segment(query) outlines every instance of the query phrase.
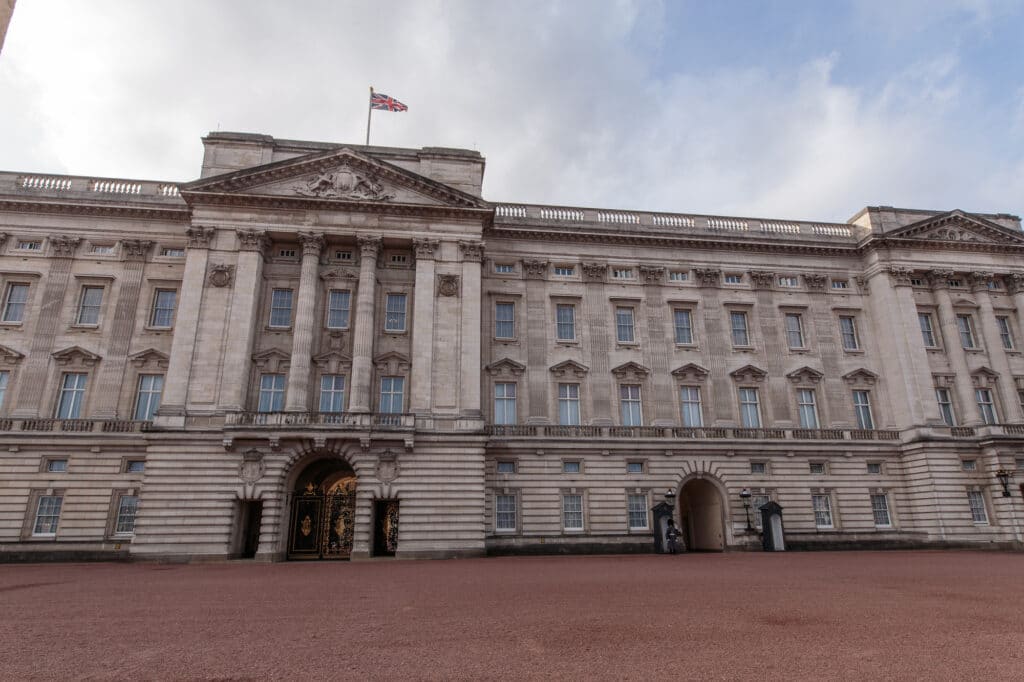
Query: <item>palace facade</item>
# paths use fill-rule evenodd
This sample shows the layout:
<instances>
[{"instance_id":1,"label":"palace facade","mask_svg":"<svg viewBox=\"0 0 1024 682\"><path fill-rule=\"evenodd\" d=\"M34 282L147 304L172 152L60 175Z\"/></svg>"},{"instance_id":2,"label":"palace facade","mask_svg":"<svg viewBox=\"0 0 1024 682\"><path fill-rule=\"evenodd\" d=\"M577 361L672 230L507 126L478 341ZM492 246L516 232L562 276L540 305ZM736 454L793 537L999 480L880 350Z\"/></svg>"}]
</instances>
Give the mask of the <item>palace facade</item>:
<instances>
[{"instance_id":1,"label":"palace facade","mask_svg":"<svg viewBox=\"0 0 1024 682\"><path fill-rule=\"evenodd\" d=\"M760 548L760 506L780 504L788 547L1021 546L1024 520L1024 239L1019 218L1010 215L868 207L844 224L494 203L480 197L485 160L476 152L446 148L400 149L278 140L261 134L210 133L199 181L179 183L0 172L0 559L123 557L150 559L437 557L526 552L651 551L652 508L668 494L687 549Z\"/></svg>"}]
</instances>

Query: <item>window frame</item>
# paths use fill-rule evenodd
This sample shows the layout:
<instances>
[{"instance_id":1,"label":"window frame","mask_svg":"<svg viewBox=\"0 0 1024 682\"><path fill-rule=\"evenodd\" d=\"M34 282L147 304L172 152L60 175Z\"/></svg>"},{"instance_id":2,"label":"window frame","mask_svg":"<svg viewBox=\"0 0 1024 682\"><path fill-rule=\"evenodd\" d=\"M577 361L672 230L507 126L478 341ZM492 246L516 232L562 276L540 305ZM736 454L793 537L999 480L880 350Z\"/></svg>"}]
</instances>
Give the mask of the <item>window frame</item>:
<instances>
[{"instance_id":1,"label":"window frame","mask_svg":"<svg viewBox=\"0 0 1024 682\"><path fill-rule=\"evenodd\" d=\"M582 425L581 395L581 385L577 382L558 382L557 388L558 425L565 426L578 426ZM563 403L566 408L566 415L571 418L569 421L563 421ZM566 396L563 396L563 386L566 390ZM575 388L575 396L567 395L573 392ZM575 421L571 420L574 413Z\"/></svg>"},{"instance_id":2,"label":"window frame","mask_svg":"<svg viewBox=\"0 0 1024 682\"><path fill-rule=\"evenodd\" d=\"M784 312L784 332L786 339L788 350L807 350L806 339L804 332L802 314L794 312ZM795 320L796 328L791 330L790 322ZM794 345L794 334L797 342Z\"/></svg>"},{"instance_id":3,"label":"window frame","mask_svg":"<svg viewBox=\"0 0 1024 682\"><path fill-rule=\"evenodd\" d=\"M627 530L632 533L642 533L651 531L650 514L650 501L649 494L645 492L626 492ZM643 525L633 525L634 514L638 515L643 513ZM638 500L642 500L641 509L634 509L633 503Z\"/></svg>"},{"instance_id":4,"label":"window frame","mask_svg":"<svg viewBox=\"0 0 1024 682\"><path fill-rule=\"evenodd\" d=\"M405 414L405 409L406 393L405 376L401 375L388 375L380 377L380 387L378 393L378 414ZM395 396L398 396L399 406L398 410L391 409L387 411L384 409L385 403L385 395L390 396L388 400L390 407L394 408ZM385 380L389 380L392 390L385 392ZM399 391L393 390L396 384L400 387Z\"/></svg>"},{"instance_id":5,"label":"window frame","mask_svg":"<svg viewBox=\"0 0 1024 682\"><path fill-rule=\"evenodd\" d=\"M871 391L866 389L853 389L851 393L855 419L858 430L875 430L875 424L873 414L873 409L871 403ZM858 396L864 396L865 400L862 404L858 402ZM866 409L866 413L861 411ZM864 418L865 413L867 418Z\"/></svg>"},{"instance_id":6,"label":"window frame","mask_svg":"<svg viewBox=\"0 0 1024 682\"><path fill-rule=\"evenodd\" d=\"M949 388L943 387L935 387L936 400L941 418L946 426L952 427L957 425L955 408L953 402L953 397ZM944 394L945 400L942 399Z\"/></svg>"},{"instance_id":7,"label":"window frame","mask_svg":"<svg viewBox=\"0 0 1024 682\"><path fill-rule=\"evenodd\" d=\"M634 307L626 305L615 305L614 315L616 334L616 340L619 345L636 345L638 342L636 338L636 316Z\"/></svg>"},{"instance_id":8,"label":"window frame","mask_svg":"<svg viewBox=\"0 0 1024 682\"><path fill-rule=\"evenodd\" d=\"M701 428L704 426L703 413L703 398L700 385L685 384L679 385L677 394L680 401L680 413L681 425L685 428ZM688 424L687 411L687 406L692 406L696 406L697 424ZM694 391L696 396L696 401L684 395L684 391Z\"/></svg>"},{"instance_id":9,"label":"window frame","mask_svg":"<svg viewBox=\"0 0 1024 682\"><path fill-rule=\"evenodd\" d=\"M619 384L619 390L620 418L622 426L644 426L644 421L642 399L642 384Z\"/></svg>"},{"instance_id":10,"label":"window frame","mask_svg":"<svg viewBox=\"0 0 1024 682\"><path fill-rule=\"evenodd\" d=\"M801 429L812 429L816 430L821 428L816 396L816 391L812 388L801 387L796 389L796 400L798 420ZM811 420L809 424L805 423L805 409L809 406ZM807 394L810 398L810 403L803 400Z\"/></svg>"},{"instance_id":11,"label":"window frame","mask_svg":"<svg viewBox=\"0 0 1024 682\"><path fill-rule=\"evenodd\" d=\"M760 407L760 396L757 387L742 386L737 388L740 420L741 428L750 429L761 429L763 422ZM752 404L754 408L755 424L749 424L747 414L743 408ZM744 400L744 396L745 392L751 392L754 401Z\"/></svg>"},{"instance_id":12,"label":"window frame","mask_svg":"<svg viewBox=\"0 0 1024 682\"><path fill-rule=\"evenodd\" d=\"M513 425L518 424L518 382L510 381L495 381L493 385L493 406L492 423L496 425ZM503 387L504 395L499 395L499 386ZM510 406L511 408L511 420L510 422L508 412ZM512 387L511 395L508 394L508 386Z\"/></svg>"},{"instance_id":13,"label":"window frame","mask_svg":"<svg viewBox=\"0 0 1024 682\"><path fill-rule=\"evenodd\" d=\"M328 290L325 304L326 312L325 328L333 330L346 330L351 328L352 289L335 289L333 288ZM335 294L345 299L345 305L336 307L334 305ZM345 320L341 321L334 319L335 314L341 315L343 312Z\"/></svg>"},{"instance_id":14,"label":"window frame","mask_svg":"<svg viewBox=\"0 0 1024 682\"><path fill-rule=\"evenodd\" d=\"M955 317L958 335L961 345L964 350L980 350L973 320L973 315L969 313L956 313ZM965 344L970 343L970 345Z\"/></svg>"},{"instance_id":15,"label":"window frame","mask_svg":"<svg viewBox=\"0 0 1024 682\"><path fill-rule=\"evenodd\" d=\"M995 393L991 388L985 387L975 387L975 400L984 425L998 425L1000 422L999 415L995 401Z\"/></svg>"},{"instance_id":16,"label":"window frame","mask_svg":"<svg viewBox=\"0 0 1024 682\"><path fill-rule=\"evenodd\" d=\"M495 534L511 535L519 532L519 497L518 493L505 491L506 492L495 492L493 500L493 526ZM507 515L511 513L512 527L501 527L502 514ZM510 499L512 503L512 509L500 510L500 500L503 498Z\"/></svg>"},{"instance_id":17,"label":"window frame","mask_svg":"<svg viewBox=\"0 0 1024 682\"><path fill-rule=\"evenodd\" d=\"M33 539L51 539L55 540L60 530L60 524L65 496L63 491L48 490L39 492L30 498L30 509L34 505L29 528L29 536ZM48 525L53 530L43 531L38 530L41 516L54 519ZM56 507L47 509L48 514L42 515L44 500L57 500Z\"/></svg>"},{"instance_id":18,"label":"window frame","mask_svg":"<svg viewBox=\"0 0 1024 682\"><path fill-rule=\"evenodd\" d=\"M819 530L831 530L836 528L834 511L833 510L832 497L831 493L812 493L812 511L814 515L815 528ZM823 508L819 508L818 500L824 501ZM826 517L818 515L827 515L827 524L820 521Z\"/></svg>"},{"instance_id":19,"label":"window frame","mask_svg":"<svg viewBox=\"0 0 1024 682\"><path fill-rule=\"evenodd\" d=\"M1003 350L1008 351L1016 351L1016 346L1009 315L997 315L995 318Z\"/></svg>"},{"instance_id":20,"label":"window frame","mask_svg":"<svg viewBox=\"0 0 1024 682\"><path fill-rule=\"evenodd\" d=\"M972 487L967 490L968 503L972 521L977 526L986 526L991 525L991 514L989 513L988 504L984 491L977 487ZM980 509L981 515L977 514Z\"/></svg>"},{"instance_id":21,"label":"window frame","mask_svg":"<svg viewBox=\"0 0 1024 682\"><path fill-rule=\"evenodd\" d=\"M105 299L106 286L98 284L83 284L80 288L77 308L75 316L74 326L79 327L96 328L100 326ZM99 294L99 300L95 302L87 302L88 294L98 292ZM84 319L87 312L95 319Z\"/></svg>"},{"instance_id":22,"label":"window frame","mask_svg":"<svg viewBox=\"0 0 1024 682\"><path fill-rule=\"evenodd\" d=\"M517 340L516 327L516 305L514 301L502 300L496 300L494 303L494 339L505 342ZM498 312L504 307L510 308L511 315L509 319L502 319ZM507 325L510 329L508 335L502 335L502 325Z\"/></svg>"},{"instance_id":23,"label":"window frame","mask_svg":"<svg viewBox=\"0 0 1024 682\"><path fill-rule=\"evenodd\" d=\"M348 391L348 378L346 374L336 373L322 373L320 377L318 397L318 411L322 414L343 414L346 410L346 402ZM337 409L333 409L336 399L341 403ZM325 397L327 401L327 406L332 409L325 409ZM338 380L342 386L338 389ZM330 386L326 385L329 380Z\"/></svg>"},{"instance_id":24,"label":"window frame","mask_svg":"<svg viewBox=\"0 0 1024 682\"><path fill-rule=\"evenodd\" d=\"M862 352L862 346L860 340L857 319L856 315L839 315L839 325L841 345L844 352ZM849 330L842 328L847 320L850 326ZM851 346L848 341L852 342Z\"/></svg>"},{"instance_id":25,"label":"window frame","mask_svg":"<svg viewBox=\"0 0 1024 682\"><path fill-rule=\"evenodd\" d=\"M0 322L9 325L19 325L24 324L25 319L25 315L29 302L31 290L31 283L23 281L6 281L3 303L2 314L0 314ZM20 291L22 287L25 293L23 301L12 301L11 297L16 289ZM12 306L20 306L18 309L17 317L12 317Z\"/></svg>"},{"instance_id":26,"label":"window frame","mask_svg":"<svg viewBox=\"0 0 1024 682\"><path fill-rule=\"evenodd\" d=\"M137 375L136 386L136 397L132 414L135 421L152 421L156 412L159 408L162 400L162 393L165 383L165 375L157 373L141 373ZM148 379L152 381L159 376L159 390L153 390L152 387L144 390L143 383ZM140 418L140 411L144 395L146 402L146 412L149 416L145 418ZM155 395L155 406L153 405L154 399Z\"/></svg>"},{"instance_id":27,"label":"window frame","mask_svg":"<svg viewBox=\"0 0 1024 682\"><path fill-rule=\"evenodd\" d=\"M293 323L295 294L294 289L286 287L273 287L271 291L268 323L268 327L272 329L290 329ZM287 307L281 304L282 302L277 299L279 294L283 297L287 292ZM282 311L287 311L287 322L282 324L281 316L285 315Z\"/></svg>"},{"instance_id":28,"label":"window frame","mask_svg":"<svg viewBox=\"0 0 1024 682\"><path fill-rule=\"evenodd\" d=\"M284 408L285 395L287 386L287 374L279 372L267 372L258 374L257 407L256 412L266 414L281 412ZM271 379L274 385L268 387L264 385L266 379ZM264 409L264 398L265 394L268 398L268 409ZM281 387L276 385L278 379L280 379ZM273 408L277 405L276 409Z\"/></svg>"},{"instance_id":29,"label":"window frame","mask_svg":"<svg viewBox=\"0 0 1024 682\"><path fill-rule=\"evenodd\" d=\"M673 325L673 336L676 346L696 346L696 339L694 325L693 309L684 307L673 307L672 321ZM685 325L680 325L680 316L687 321ZM688 337L685 341L682 337ZM681 338L681 331L684 332Z\"/></svg>"},{"instance_id":30,"label":"window frame","mask_svg":"<svg viewBox=\"0 0 1024 682\"><path fill-rule=\"evenodd\" d=\"M869 498L872 510L874 524L876 528L889 529L894 528L893 518L889 502L887 492L874 492L869 494ZM885 516L885 523L879 523L879 512L884 512ZM880 506L875 504L878 498L884 503Z\"/></svg>"},{"instance_id":31,"label":"window frame","mask_svg":"<svg viewBox=\"0 0 1024 682\"><path fill-rule=\"evenodd\" d=\"M140 501L140 497L135 490L115 490L112 494L111 512L109 537L116 539L125 539L134 537L136 524L138 515L138 508ZM131 515L131 530L121 530L122 508L124 501L129 498L134 498L134 508Z\"/></svg>"},{"instance_id":32,"label":"window frame","mask_svg":"<svg viewBox=\"0 0 1024 682\"><path fill-rule=\"evenodd\" d=\"M747 349L753 346L750 330L748 313L744 310L739 310L729 309L730 337L733 348ZM737 328L736 324L737 319L742 321L742 326ZM738 332L742 334L742 343L737 336Z\"/></svg>"},{"instance_id":33,"label":"window frame","mask_svg":"<svg viewBox=\"0 0 1024 682\"><path fill-rule=\"evenodd\" d=\"M573 534L586 532L586 509L585 494L578 492L562 492L561 495L560 505L562 526L563 533L571 533ZM568 498L574 498L579 500L579 509L568 509L566 505ZM570 512L572 515L579 514L579 526L568 526Z\"/></svg>"},{"instance_id":34,"label":"window frame","mask_svg":"<svg viewBox=\"0 0 1024 682\"><path fill-rule=\"evenodd\" d=\"M178 289L166 287L158 287L154 289L150 311L149 320L149 327L153 329L173 329L176 318L176 314L178 299ZM172 294L174 299L170 308L160 305L160 299L162 294ZM159 323L163 321L157 319L159 314L165 311L169 311L168 315L169 319L166 325Z\"/></svg>"},{"instance_id":35,"label":"window frame","mask_svg":"<svg viewBox=\"0 0 1024 682\"><path fill-rule=\"evenodd\" d=\"M404 292L394 291L389 292L385 292L384 321L384 328L383 330L385 334L403 334L408 332L408 294ZM397 310L392 310L392 300L396 301L401 298L401 311ZM401 326L396 326L400 320Z\"/></svg>"},{"instance_id":36,"label":"window frame","mask_svg":"<svg viewBox=\"0 0 1024 682\"><path fill-rule=\"evenodd\" d=\"M89 382L89 373L82 371L69 371L60 373L60 382L58 390L57 401L54 412L55 419L62 420L73 420L82 419L86 401ZM68 387L67 382L70 377L79 377L82 381L81 386ZM69 410L74 414L64 415L65 396L70 394L70 401Z\"/></svg>"},{"instance_id":37,"label":"window frame","mask_svg":"<svg viewBox=\"0 0 1024 682\"><path fill-rule=\"evenodd\" d=\"M574 343L578 341L578 336L576 332L576 304L572 303L555 303L555 318L556 334L555 336L556 342L567 343ZM559 314L564 311L568 312L571 318L569 321L562 321ZM563 336L563 329L567 329L571 334L571 336Z\"/></svg>"},{"instance_id":38,"label":"window frame","mask_svg":"<svg viewBox=\"0 0 1024 682\"><path fill-rule=\"evenodd\" d=\"M938 336L935 332L935 327L932 313L918 311L918 317L919 327L922 337L922 341L926 349L936 349L940 348L938 341Z\"/></svg>"}]
</instances>

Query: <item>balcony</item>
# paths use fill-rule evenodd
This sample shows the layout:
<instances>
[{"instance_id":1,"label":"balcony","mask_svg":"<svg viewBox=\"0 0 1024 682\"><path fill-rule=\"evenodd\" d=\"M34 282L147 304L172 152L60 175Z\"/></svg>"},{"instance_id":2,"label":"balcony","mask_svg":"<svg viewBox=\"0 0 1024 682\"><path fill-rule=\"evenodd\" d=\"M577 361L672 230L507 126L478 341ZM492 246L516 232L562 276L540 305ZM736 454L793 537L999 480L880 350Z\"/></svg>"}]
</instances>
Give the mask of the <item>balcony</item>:
<instances>
[{"instance_id":1,"label":"balcony","mask_svg":"<svg viewBox=\"0 0 1024 682\"><path fill-rule=\"evenodd\" d=\"M36 418L1 418L0 423L0 432L42 432L65 433L138 433L152 430L152 421L121 420Z\"/></svg>"},{"instance_id":2,"label":"balcony","mask_svg":"<svg viewBox=\"0 0 1024 682\"><path fill-rule=\"evenodd\" d=\"M415 415L408 413L363 413L359 414L331 412L238 412L225 414L224 429L255 428L291 429L297 427L307 427L323 429L360 431L373 430L413 430L415 426Z\"/></svg>"},{"instance_id":3,"label":"balcony","mask_svg":"<svg viewBox=\"0 0 1024 682\"><path fill-rule=\"evenodd\" d=\"M832 429L748 428L724 427L585 426L545 425L488 425L485 432L492 437L517 438L556 438L659 439L701 440L724 439L765 440L870 441L899 441L900 430Z\"/></svg>"}]
</instances>

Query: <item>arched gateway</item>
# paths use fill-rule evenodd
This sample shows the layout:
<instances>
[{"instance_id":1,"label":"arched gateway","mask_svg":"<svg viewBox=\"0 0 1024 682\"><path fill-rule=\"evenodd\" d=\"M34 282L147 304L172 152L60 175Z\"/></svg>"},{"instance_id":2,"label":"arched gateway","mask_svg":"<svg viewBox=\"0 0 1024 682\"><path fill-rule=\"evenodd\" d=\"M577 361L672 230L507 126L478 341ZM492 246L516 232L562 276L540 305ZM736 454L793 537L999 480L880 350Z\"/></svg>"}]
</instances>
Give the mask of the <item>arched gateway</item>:
<instances>
[{"instance_id":1,"label":"arched gateway","mask_svg":"<svg viewBox=\"0 0 1024 682\"><path fill-rule=\"evenodd\" d=\"M703 478L695 478L682 485L678 498L681 530L684 536L686 549L698 551L723 551L725 546L724 535L724 505L722 495L716 486L710 480Z\"/></svg>"},{"instance_id":2,"label":"arched gateway","mask_svg":"<svg viewBox=\"0 0 1024 682\"><path fill-rule=\"evenodd\" d=\"M347 559L351 556L354 535L357 481L356 474L347 462L334 458L316 460L308 465L297 478L291 503L287 558L292 559Z\"/></svg>"}]
</instances>

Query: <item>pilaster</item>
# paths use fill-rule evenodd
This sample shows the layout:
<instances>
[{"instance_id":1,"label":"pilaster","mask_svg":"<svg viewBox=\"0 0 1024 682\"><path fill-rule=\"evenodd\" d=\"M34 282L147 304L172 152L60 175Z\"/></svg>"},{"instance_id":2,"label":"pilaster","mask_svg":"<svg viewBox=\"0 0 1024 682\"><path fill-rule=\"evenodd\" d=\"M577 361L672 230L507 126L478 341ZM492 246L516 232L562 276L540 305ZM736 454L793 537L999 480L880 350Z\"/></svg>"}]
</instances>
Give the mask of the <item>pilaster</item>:
<instances>
[{"instance_id":1,"label":"pilaster","mask_svg":"<svg viewBox=\"0 0 1024 682\"><path fill-rule=\"evenodd\" d=\"M326 240L322 234L300 231L299 236L303 251L300 279L292 338L293 344L290 362L285 407L285 411L298 412L306 412L309 408L310 379L312 346L318 288L319 258Z\"/></svg>"},{"instance_id":2,"label":"pilaster","mask_svg":"<svg viewBox=\"0 0 1024 682\"><path fill-rule=\"evenodd\" d=\"M352 371L352 390L350 400L350 412L366 413L371 412L372 360L375 325L374 321L377 259L383 240L380 236L359 236L357 239L361 255L359 282L354 325Z\"/></svg>"},{"instance_id":3,"label":"pilaster","mask_svg":"<svg viewBox=\"0 0 1024 682\"><path fill-rule=\"evenodd\" d=\"M263 253L270 241L265 233L256 231L238 230L239 250L233 295L230 311L224 353L224 368L220 408L229 411L242 411L246 409L246 400L255 328L261 318L257 311L262 284Z\"/></svg>"},{"instance_id":4,"label":"pilaster","mask_svg":"<svg viewBox=\"0 0 1024 682\"><path fill-rule=\"evenodd\" d=\"M1016 388L1006 351L1003 346L988 286L993 277L991 272L971 272L970 279L973 293L980 310L980 325L983 339L992 368L999 374L997 385L1001 406L1001 414L1004 421L1020 422L1023 416L1016 392Z\"/></svg>"},{"instance_id":5,"label":"pilaster","mask_svg":"<svg viewBox=\"0 0 1024 682\"><path fill-rule=\"evenodd\" d=\"M954 309L949 291L949 279L955 274L950 270L933 270L928 273L929 281L934 292L939 320L939 324L947 357L954 372L954 387L958 402L960 422L967 426L981 424L982 420L975 398L965 351L961 342Z\"/></svg>"},{"instance_id":6,"label":"pilaster","mask_svg":"<svg viewBox=\"0 0 1024 682\"><path fill-rule=\"evenodd\" d=\"M437 239L413 239L416 262L416 266L413 308L412 357L410 396L410 410L417 415L428 416L432 410L431 392L432 388L434 320L435 274L435 251L440 247Z\"/></svg>"},{"instance_id":7,"label":"pilaster","mask_svg":"<svg viewBox=\"0 0 1024 682\"><path fill-rule=\"evenodd\" d=\"M461 373L461 414L466 417L481 418L481 267L484 245L479 242L459 242L462 259L462 286Z\"/></svg>"}]
</instances>

